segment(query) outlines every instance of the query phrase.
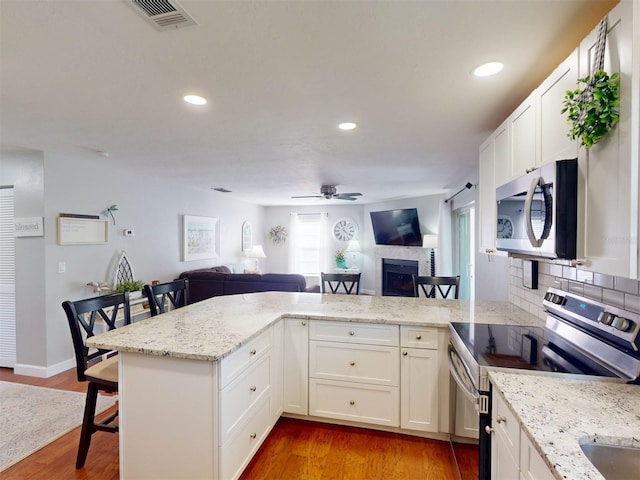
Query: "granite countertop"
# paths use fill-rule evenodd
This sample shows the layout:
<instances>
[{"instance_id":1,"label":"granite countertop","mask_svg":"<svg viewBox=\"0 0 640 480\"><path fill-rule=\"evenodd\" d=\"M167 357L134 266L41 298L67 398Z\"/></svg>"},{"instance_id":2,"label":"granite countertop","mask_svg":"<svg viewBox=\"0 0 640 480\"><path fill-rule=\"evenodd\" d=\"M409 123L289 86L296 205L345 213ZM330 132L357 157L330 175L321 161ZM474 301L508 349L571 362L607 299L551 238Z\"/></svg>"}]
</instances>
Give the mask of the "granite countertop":
<instances>
[{"instance_id":1,"label":"granite countertop","mask_svg":"<svg viewBox=\"0 0 640 480\"><path fill-rule=\"evenodd\" d=\"M310 293L265 292L215 297L90 338L86 342L88 346L105 349L200 360L217 361L235 350L283 317L422 326L447 327L450 322L474 322L531 325L542 326L544 321L507 302L474 302L454 300L356 295L337 295Z\"/></svg>"},{"instance_id":2,"label":"granite countertop","mask_svg":"<svg viewBox=\"0 0 640 480\"><path fill-rule=\"evenodd\" d=\"M519 419L524 430L557 479L584 480L600 480L604 478L582 452L578 441L583 437L595 439L602 443L640 447L640 386L627 384L616 381L602 381L564 376L526 375L514 373L490 372L489 375L494 388L500 392Z\"/></svg>"}]
</instances>

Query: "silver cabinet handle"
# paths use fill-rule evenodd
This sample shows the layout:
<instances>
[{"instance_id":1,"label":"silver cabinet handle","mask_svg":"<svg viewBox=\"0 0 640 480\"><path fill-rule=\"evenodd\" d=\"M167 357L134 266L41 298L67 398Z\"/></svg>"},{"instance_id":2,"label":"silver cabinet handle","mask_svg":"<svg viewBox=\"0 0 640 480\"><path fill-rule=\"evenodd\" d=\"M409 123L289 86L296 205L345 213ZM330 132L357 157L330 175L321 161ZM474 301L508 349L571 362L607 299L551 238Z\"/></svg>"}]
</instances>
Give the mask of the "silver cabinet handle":
<instances>
[{"instance_id":1,"label":"silver cabinet handle","mask_svg":"<svg viewBox=\"0 0 640 480\"><path fill-rule=\"evenodd\" d=\"M251 439L255 439L257 436L258 435L254 432L255 433L251 433L250 436Z\"/></svg>"},{"instance_id":2,"label":"silver cabinet handle","mask_svg":"<svg viewBox=\"0 0 640 480\"><path fill-rule=\"evenodd\" d=\"M422 336L420 335L416 335L416 339L419 340L423 339L422 338Z\"/></svg>"},{"instance_id":3,"label":"silver cabinet handle","mask_svg":"<svg viewBox=\"0 0 640 480\"><path fill-rule=\"evenodd\" d=\"M257 389L255 385L251 385L253 386L250 386L250 390L251 392L255 392Z\"/></svg>"},{"instance_id":4,"label":"silver cabinet handle","mask_svg":"<svg viewBox=\"0 0 640 480\"><path fill-rule=\"evenodd\" d=\"M485 432L490 435L494 432L494 429L491 427L487 425L486 427L485 425Z\"/></svg>"},{"instance_id":5,"label":"silver cabinet handle","mask_svg":"<svg viewBox=\"0 0 640 480\"><path fill-rule=\"evenodd\" d=\"M500 424L504 422L505 424L506 422L506 417L498 415L497 414L496 421L499 425Z\"/></svg>"},{"instance_id":6,"label":"silver cabinet handle","mask_svg":"<svg viewBox=\"0 0 640 480\"><path fill-rule=\"evenodd\" d=\"M351 361L350 364L350 366L355 366L355 362Z\"/></svg>"},{"instance_id":7,"label":"silver cabinet handle","mask_svg":"<svg viewBox=\"0 0 640 480\"><path fill-rule=\"evenodd\" d=\"M352 336L356 335L355 334L355 331L349 331L349 335Z\"/></svg>"},{"instance_id":8,"label":"silver cabinet handle","mask_svg":"<svg viewBox=\"0 0 640 480\"><path fill-rule=\"evenodd\" d=\"M402 355L405 356L409 355L408 354L408 352L407 351L403 351Z\"/></svg>"},{"instance_id":9,"label":"silver cabinet handle","mask_svg":"<svg viewBox=\"0 0 640 480\"><path fill-rule=\"evenodd\" d=\"M302 321L301 324L302 326L306 326L306 321Z\"/></svg>"},{"instance_id":10,"label":"silver cabinet handle","mask_svg":"<svg viewBox=\"0 0 640 480\"><path fill-rule=\"evenodd\" d=\"M352 406L356 405L355 404L355 401L353 400L352 400L348 403Z\"/></svg>"},{"instance_id":11,"label":"silver cabinet handle","mask_svg":"<svg viewBox=\"0 0 640 480\"><path fill-rule=\"evenodd\" d=\"M250 349L250 355L256 355L257 351L256 353L256 349L252 349L251 351Z\"/></svg>"}]
</instances>

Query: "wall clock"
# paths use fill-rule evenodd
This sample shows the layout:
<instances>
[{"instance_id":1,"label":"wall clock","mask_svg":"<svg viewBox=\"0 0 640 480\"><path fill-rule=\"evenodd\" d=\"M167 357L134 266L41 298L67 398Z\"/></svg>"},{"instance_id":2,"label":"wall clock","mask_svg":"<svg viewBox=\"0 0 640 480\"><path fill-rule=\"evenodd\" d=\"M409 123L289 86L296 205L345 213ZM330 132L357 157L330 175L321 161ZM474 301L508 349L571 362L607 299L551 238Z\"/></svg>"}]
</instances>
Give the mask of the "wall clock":
<instances>
[{"instance_id":1,"label":"wall clock","mask_svg":"<svg viewBox=\"0 0 640 480\"><path fill-rule=\"evenodd\" d=\"M510 239L513 235L513 224L511 220L508 216L503 215L499 215L497 219L497 238Z\"/></svg>"},{"instance_id":2,"label":"wall clock","mask_svg":"<svg viewBox=\"0 0 640 480\"><path fill-rule=\"evenodd\" d=\"M334 238L339 241L347 242L353 239L357 236L358 232L358 227L356 223L351 219L347 217L342 217L337 220L334 225L332 231Z\"/></svg>"}]
</instances>

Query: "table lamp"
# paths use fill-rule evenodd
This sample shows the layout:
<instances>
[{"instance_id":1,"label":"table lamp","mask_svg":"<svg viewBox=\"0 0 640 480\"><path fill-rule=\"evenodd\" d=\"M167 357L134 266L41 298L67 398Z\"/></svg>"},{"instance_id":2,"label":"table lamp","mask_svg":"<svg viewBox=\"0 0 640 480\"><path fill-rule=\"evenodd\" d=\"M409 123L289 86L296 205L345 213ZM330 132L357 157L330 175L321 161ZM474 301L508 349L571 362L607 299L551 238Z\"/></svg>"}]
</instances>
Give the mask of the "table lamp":
<instances>
[{"instance_id":1,"label":"table lamp","mask_svg":"<svg viewBox=\"0 0 640 480\"><path fill-rule=\"evenodd\" d=\"M259 273L259 258L266 258L266 255L263 249L262 245L255 245L249 249L246 253L246 257L255 259L255 266L254 270Z\"/></svg>"},{"instance_id":2,"label":"table lamp","mask_svg":"<svg viewBox=\"0 0 640 480\"><path fill-rule=\"evenodd\" d=\"M353 256L353 260L352 264L350 268L356 268L357 264L356 259L357 253L361 252L361 248L358 240L354 239L349 242L349 243L346 250L346 253L351 253Z\"/></svg>"}]
</instances>

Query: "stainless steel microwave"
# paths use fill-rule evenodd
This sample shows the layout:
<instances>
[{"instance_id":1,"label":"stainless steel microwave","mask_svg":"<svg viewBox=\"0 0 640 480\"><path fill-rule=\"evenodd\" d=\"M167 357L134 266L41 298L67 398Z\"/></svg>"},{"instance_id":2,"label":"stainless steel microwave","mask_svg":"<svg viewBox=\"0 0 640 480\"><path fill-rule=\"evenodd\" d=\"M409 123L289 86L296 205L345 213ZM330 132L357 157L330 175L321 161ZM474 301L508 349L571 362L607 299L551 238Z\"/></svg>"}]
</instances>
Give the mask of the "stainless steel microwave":
<instances>
[{"instance_id":1,"label":"stainless steel microwave","mask_svg":"<svg viewBox=\"0 0 640 480\"><path fill-rule=\"evenodd\" d=\"M496 249L528 256L565 259L576 259L577 238L578 168L577 158L552 162L496 188L497 215Z\"/></svg>"}]
</instances>

